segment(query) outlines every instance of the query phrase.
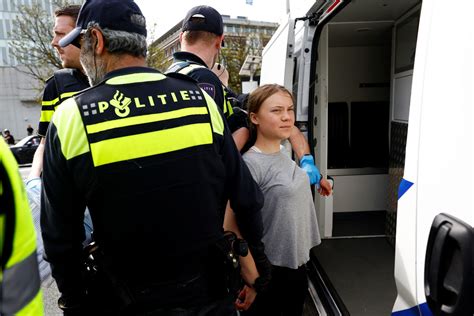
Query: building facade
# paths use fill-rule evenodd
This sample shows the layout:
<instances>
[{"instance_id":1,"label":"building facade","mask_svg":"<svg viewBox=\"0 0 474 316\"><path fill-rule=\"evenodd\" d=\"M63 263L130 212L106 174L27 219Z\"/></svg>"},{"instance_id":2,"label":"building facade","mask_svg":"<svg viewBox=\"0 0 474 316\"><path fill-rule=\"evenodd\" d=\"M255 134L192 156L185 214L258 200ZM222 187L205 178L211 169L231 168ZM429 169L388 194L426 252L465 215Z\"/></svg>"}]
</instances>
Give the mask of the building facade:
<instances>
[{"instance_id":1,"label":"building facade","mask_svg":"<svg viewBox=\"0 0 474 316\"><path fill-rule=\"evenodd\" d=\"M20 70L22 69L13 55L9 44L11 40L11 35L14 31L14 20L20 14L19 9L23 6L39 5L44 10L52 14L53 8L52 1L48 0L0 0L0 130L9 129L17 142L28 134L26 129L29 124L36 130L40 116L40 111L41 107L38 101L40 97L39 92L41 88L36 81Z\"/></svg>"}]
</instances>

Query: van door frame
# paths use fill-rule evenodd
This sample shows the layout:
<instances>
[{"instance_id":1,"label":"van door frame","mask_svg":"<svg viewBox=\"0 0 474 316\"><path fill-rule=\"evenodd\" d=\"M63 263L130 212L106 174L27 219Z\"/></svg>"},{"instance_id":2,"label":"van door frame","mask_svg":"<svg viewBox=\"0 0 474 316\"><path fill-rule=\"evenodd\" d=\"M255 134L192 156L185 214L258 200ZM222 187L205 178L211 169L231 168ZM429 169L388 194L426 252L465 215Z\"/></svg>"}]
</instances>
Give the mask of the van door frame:
<instances>
[{"instance_id":1,"label":"van door frame","mask_svg":"<svg viewBox=\"0 0 474 316\"><path fill-rule=\"evenodd\" d=\"M320 171L323 175L327 175L327 119L328 113L327 109L328 99L328 33L326 24L348 4L351 0L335 0L322 3L317 1L304 18L299 18L295 20L304 20L304 31L299 59L299 65L297 103L297 116L296 121L305 122L307 127L307 138L311 152ZM315 194L315 204L318 214L321 237L331 237L333 224L333 198L320 196ZM319 134L319 139L315 136Z\"/></svg>"}]
</instances>

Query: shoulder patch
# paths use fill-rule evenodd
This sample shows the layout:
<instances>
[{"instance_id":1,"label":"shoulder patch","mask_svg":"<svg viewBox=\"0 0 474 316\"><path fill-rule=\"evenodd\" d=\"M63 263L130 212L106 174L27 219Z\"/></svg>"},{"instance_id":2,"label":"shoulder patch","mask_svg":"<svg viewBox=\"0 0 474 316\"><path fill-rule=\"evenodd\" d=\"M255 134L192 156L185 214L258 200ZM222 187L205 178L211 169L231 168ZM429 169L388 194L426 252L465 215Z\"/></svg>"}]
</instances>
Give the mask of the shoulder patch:
<instances>
[{"instance_id":1,"label":"shoulder patch","mask_svg":"<svg viewBox=\"0 0 474 316\"><path fill-rule=\"evenodd\" d=\"M198 86L202 89L214 99L216 94L216 90L215 86L209 83L198 83Z\"/></svg>"}]
</instances>

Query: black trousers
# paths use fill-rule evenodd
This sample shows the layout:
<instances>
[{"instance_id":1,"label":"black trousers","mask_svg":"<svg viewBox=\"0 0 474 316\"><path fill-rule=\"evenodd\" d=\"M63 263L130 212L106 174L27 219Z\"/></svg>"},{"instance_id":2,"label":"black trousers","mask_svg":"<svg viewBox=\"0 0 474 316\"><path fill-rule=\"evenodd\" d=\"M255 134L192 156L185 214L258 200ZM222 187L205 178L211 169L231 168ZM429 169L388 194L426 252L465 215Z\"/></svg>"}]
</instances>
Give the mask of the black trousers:
<instances>
[{"instance_id":1,"label":"black trousers","mask_svg":"<svg viewBox=\"0 0 474 316\"><path fill-rule=\"evenodd\" d=\"M273 265L272 278L267 291L263 293L259 293L248 311L240 313L246 316L266 315L297 316L301 316L303 311L303 307L308 286L306 267L304 265L296 269L292 269Z\"/></svg>"},{"instance_id":2,"label":"black trousers","mask_svg":"<svg viewBox=\"0 0 474 316\"><path fill-rule=\"evenodd\" d=\"M186 280L182 280L176 283L172 282L164 284L147 284L146 286L137 288L132 287L128 289L135 301L125 307L122 301L117 294L117 291L105 283L99 283L95 289L91 289L88 312L81 315L102 315L139 316L162 316L166 315L175 316L215 316L213 315L233 316L237 314L234 304L234 299L221 284L220 280L216 280L211 276L205 274L201 275L197 275L190 279Z\"/></svg>"}]
</instances>

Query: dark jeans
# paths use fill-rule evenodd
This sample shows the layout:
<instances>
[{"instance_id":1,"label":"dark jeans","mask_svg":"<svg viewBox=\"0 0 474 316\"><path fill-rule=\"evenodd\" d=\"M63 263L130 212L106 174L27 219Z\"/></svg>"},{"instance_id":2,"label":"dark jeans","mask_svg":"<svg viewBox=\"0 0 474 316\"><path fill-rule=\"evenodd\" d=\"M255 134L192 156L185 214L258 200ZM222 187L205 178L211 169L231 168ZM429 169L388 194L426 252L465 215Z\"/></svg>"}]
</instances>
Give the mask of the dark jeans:
<instances>
[{"instance_id":1,"label":"dark jeans","mask_svg":"<svg viewBox=\"0 0 474 316\"><path fill-rule=\"evenodd\" d=\"M292 316L298 316L302 315L304 302L308 286L306 267L303 265L297 269L293 269L277 266L273 266L272 279L266 292L258 294L254 302L249 310L240 314L246 316L267 315Z\"/></svg>"}]
</instances>

